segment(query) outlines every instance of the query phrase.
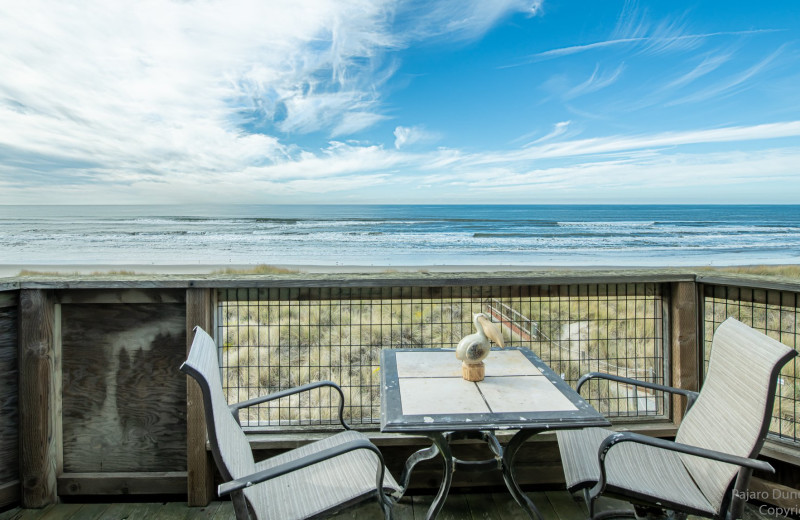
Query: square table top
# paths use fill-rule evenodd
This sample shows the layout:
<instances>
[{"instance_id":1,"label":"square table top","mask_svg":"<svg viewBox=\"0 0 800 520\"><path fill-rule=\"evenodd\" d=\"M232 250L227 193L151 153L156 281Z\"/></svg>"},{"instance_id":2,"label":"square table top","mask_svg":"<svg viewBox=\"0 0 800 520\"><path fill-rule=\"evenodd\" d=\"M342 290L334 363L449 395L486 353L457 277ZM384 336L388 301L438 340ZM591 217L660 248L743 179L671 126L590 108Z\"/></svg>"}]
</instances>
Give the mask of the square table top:
<instances>
[{"instance_id":1,"label":"square table top","mask_svg":"<svg viewBox=\"0 0 800 520\"><path fill-rule=\"evenodd\" d=\"M531 428L547 429L578 428L588 426L606 426L610 423L583 399L539 358L528 349L510 348L501 350L494 348L485 360L485 380L478 382L469 382L462 378L461 361L456 359L454 349L385 349L381 355L381 430L385 432L480 430Z\"/></svg>"}]
</instances>

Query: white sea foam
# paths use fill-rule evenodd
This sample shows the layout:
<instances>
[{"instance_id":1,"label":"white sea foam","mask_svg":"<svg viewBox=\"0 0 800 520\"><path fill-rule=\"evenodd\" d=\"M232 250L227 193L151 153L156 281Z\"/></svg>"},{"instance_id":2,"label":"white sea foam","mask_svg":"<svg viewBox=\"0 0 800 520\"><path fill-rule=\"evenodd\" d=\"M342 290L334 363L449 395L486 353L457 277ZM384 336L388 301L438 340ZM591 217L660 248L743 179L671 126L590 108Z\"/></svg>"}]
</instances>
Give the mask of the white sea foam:
<instances>
[{"instance_id":1,"label":"white sea foam","mask_svg":"<svg viewBox=\"0 0 800 520\"><path fill-rule=\"evenodd\" d=\"M113 264L270 263L285 264L416 265L441 264L528 265L680 265L796 262L800 255L800 206L689 207L503 206L385 206L228 207L204 208L143 207L71 207L0 207L0 264Z\"/></svg>"}]
</instances>

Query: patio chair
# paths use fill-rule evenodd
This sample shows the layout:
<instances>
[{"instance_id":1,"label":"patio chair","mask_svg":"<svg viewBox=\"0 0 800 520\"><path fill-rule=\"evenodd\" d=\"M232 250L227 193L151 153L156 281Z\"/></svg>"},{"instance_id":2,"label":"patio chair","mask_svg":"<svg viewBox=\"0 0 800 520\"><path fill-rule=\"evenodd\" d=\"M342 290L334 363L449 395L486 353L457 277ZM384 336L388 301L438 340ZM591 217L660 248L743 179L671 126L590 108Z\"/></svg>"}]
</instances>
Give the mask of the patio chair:
<instances>
[{"instance_id":1,"label":"patio chair","mask_svg":"<svg viewBox=\"0 0 800 520\"><path fill-rule=\"evenodd\" d=\"M385 517L390 518L393 501L387 494L401 488L387 471L380 450L362 434L351 430L343 418L344 396L339 386L330 381L314 383L237 403L229 406L223 394L217 348L213 339L197 326L190 353L180 370L196 380L202 391L209 440L216 464L225 482L218 487L218 495L231 495L237 519L277 520L324 517L371 497L376 497ZM257 463L254 459L249 443L239 423L239 409L324 386L331 387L340 393L339 420L345 431Z\"/></svg>"},{"instance_id":2,"label":"patio chair","mask_svg":"<svg viewBox=\"0 0 800 520\"><path fill-rule=\"evenodd\" d=\"M722 520L740 518L743 512L748 483L753 470L774 472L772 465L756 459L768 433L779 372L784 364L796 355L796 351L730 317L715 331L707 375L700 393L599 373L589 373L578 381L578 392L583 383L596 377L687 396L687 412L679 428L674 442L630 432L615 432L598 428L557 432L568 491L573 492L583 489L591 518L596 519L622 516L620 511L595 513L595 501L602 494L630 501L641 514L663 514L665 509L679 517L691 514Z\"/></svg>"}]
</instances>

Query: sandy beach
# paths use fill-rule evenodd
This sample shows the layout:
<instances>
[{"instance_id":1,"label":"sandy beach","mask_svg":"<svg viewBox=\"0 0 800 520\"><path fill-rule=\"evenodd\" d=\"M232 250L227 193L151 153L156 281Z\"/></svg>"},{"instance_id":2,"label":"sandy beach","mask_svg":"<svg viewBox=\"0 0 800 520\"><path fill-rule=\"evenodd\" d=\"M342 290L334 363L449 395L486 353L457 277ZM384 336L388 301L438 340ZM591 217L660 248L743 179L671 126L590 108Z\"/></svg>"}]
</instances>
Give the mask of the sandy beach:
<instances>
[{"instance_id":1,"label":"sandy beach","mask_svg":"<svg viewBox=\"0 0 800 520\"><path fill-rule=\"evenodd\" d=\"M116 274L159 275L204 275L229 272L245 274L263 269L264 265L211 265L169 264L165 265L143 264L118 265L114 264L88 264L68 265L64 264L42 265L0 264L0 277L15 277L21 274L88 275ZM338 273L360 273L367 274L403 272L437 273L458 272L506 272L607 270L624 268L609 266L530 266L508 265L438 265L416 266L385 266L363 265L346 266L314 265L291 265L287 264L270 266L277 268L299 273L333 274Z\"/></svg>"}]
</instances>

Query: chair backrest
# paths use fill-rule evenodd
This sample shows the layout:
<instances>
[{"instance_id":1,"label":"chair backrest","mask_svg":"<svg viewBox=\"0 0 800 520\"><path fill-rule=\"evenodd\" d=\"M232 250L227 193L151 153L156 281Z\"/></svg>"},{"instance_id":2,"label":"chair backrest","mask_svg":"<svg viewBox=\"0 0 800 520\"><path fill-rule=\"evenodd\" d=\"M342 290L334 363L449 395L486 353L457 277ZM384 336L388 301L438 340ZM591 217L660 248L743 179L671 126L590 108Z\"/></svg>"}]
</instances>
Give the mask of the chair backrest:
<instances>
[{"instance_id":1,"label":"chair backrest","mask_svg":"<svg viewBox=\"0 0 800 520\"><path fill-rule=\"evenodd\" d=\"M764 443L769 427L778 377L781 367L797 353L793 349L729 317L714 333L707 374L698 398L685 417L676 436L678 442L746 457L755 457ZM732 480L740 467L682 454L684 464L706 497L719 511Z\"/></svg>"},{"instance_id":2,"label":"chair backrest","mask_svg":"<svg viewBox=\"0 0 800 520\"><path fill-rule=\"evenodd\" d=\"M188 358L180 369L198 382L202 392L209 440L216 463L223 478L228 481L254 473L255 465L249 444L244 433L231 412L223 392L216 343L201 327L195 327L195 335ZM251 501L250 493L244 492Z\"/></svg>"}]
</instances>

